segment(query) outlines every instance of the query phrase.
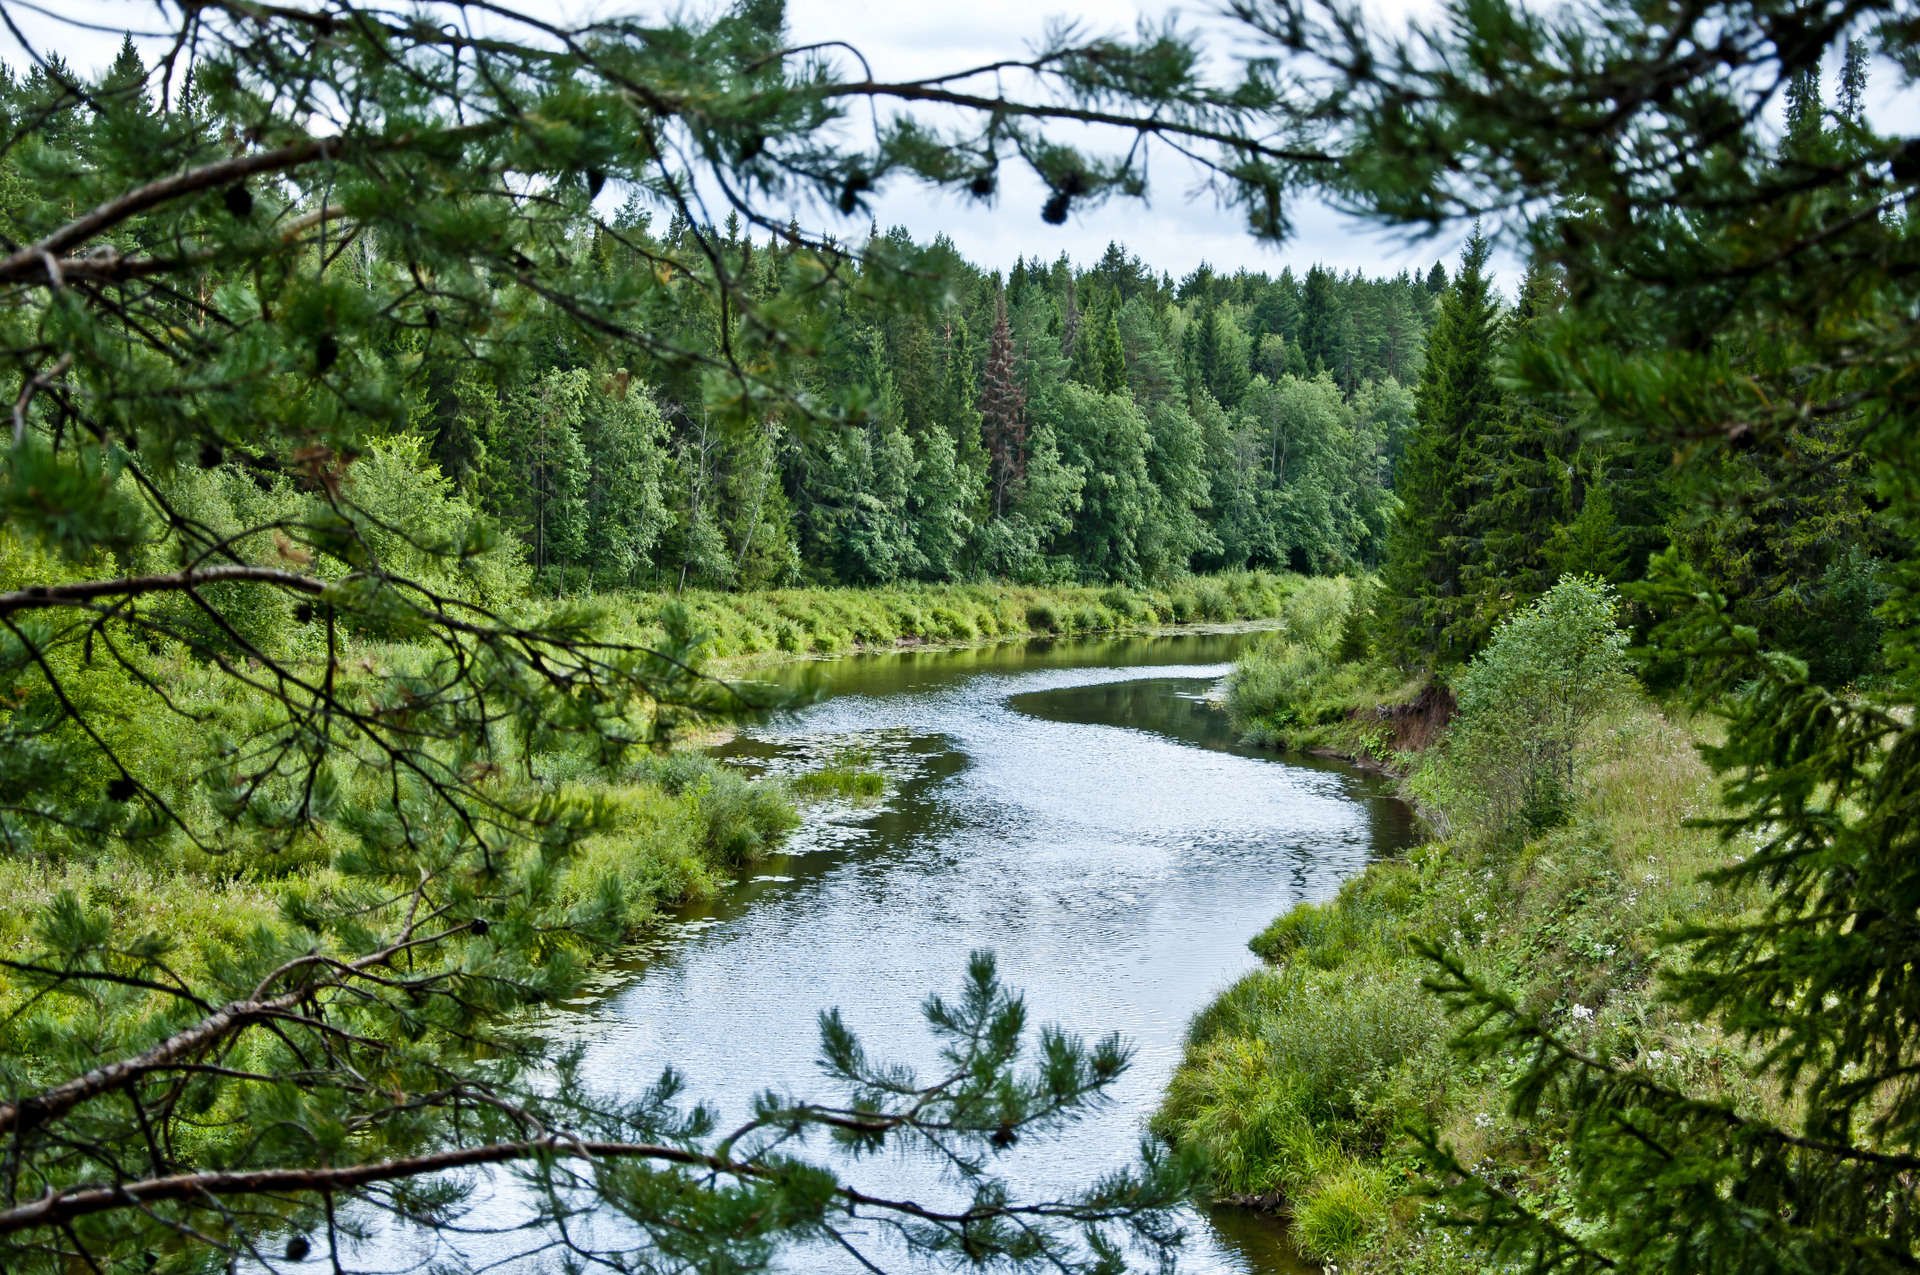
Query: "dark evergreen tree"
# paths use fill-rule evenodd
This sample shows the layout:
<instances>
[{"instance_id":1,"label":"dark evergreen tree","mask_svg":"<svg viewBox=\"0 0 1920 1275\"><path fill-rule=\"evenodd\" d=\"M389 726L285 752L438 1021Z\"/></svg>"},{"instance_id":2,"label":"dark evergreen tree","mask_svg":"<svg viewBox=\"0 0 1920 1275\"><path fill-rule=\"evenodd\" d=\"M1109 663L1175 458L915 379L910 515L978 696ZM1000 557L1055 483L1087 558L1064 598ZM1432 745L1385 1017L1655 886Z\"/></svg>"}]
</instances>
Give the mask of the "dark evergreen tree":
<instances>
[{"instance_id":1,"label":"dark evergreen tree","mask_svg":"<svg viewBox=\"0 0 1920 1275\"><path fill-rule=\"evenodd\" d=\"M1335 298L1335 275L1317 263L1307 272L1301 298L1298 343L1308 373L1336 370L1344 361L1340 309Z\"/></svg>"},{"instance_id":2,"label":"dark evergreen tree","mask_svg":"<svg viewBox=\"0 0 1920 1275\"><path fill-rule=\"evenodd\" d=\"M1272 29L1276 38L1349 69L1327 101L1325 141L1353 162L1344 179L1396 225L1430 226L1442 208L1562 208L1562 216L1533 222L1525 242L1565 272L1568 303L1515 352L1508 387L1563 407L1608 449L1607 466L1660 472L1675 518L1758 499L1783 543L1847 510L1848 459L1873 472L1875 534L1890 537L1878 608L1886 671L1842 695L1684 552L1657 554L1639 604L1663 613L1647 644L1691 673L1700 704L1721 719L1704 754L1723 782L1709 821L1725 840L1708 882L1742 904L1715 920L1684 920L1648 950L1667 1009L1760 1081L1755 1101L1731 1097L1720 1068L1620 1048L1608 1025L1511 992L1504 973L1467 952L1430 947L1432 986L1454 1012L1463 1066L1505 1080L1512 1147L1426 1145L1446 1194L1440 1217L1470 1248L1446 1264L1488 1270L1753 1273L1906 1271L1920 1247L1912 1177L1920 1134L1920 945L1912 919L1920 905L1920 724L1920 440L1916 439L1915 235L1904 214L1916 194L1912 128L1869 124L1823 137L1815 72L1861 26L1906 37L1911 15L1888 3L1810 16L1805 5L1766 0L1665 18L1653 39L1642 6L1601 0L1533 23L1500 6L1457 6L1431 36L1363 35L1345 23ZM1423 392L1422 419L1402 466L1403 509L1441 495L1426 478L1449 459L1435 454ZM1451 296L1434 334L1422 388L1446 386L1461 323ZM1769 114L1782 84L1789 87L1787 138L1775 137ZM1409 592L1431 585L1395 542ZM1582 832L1540 845L1551 857L1577 851ZM1552 1164L1527 1131L1553 1130ZM1611 482L1606 493L1624 516L1630 489ZM1827 640L1838 646L1859 630L1829 622Z\"/></svg>"},{"instance_id":3,"label":"dark evergreen tree","mask_svg":"<svg viewBox=\"0 0 1920 1275\"><path fill-rule=\"evenodd\" d=\"M1480 550L1470 532L1469 510L1485 495L1488 453L1507 408L1497 381L1499 308L1485 271L1490 245L1476 230L1463 252L1460 269L1443 296L1416 394L1416 423L1404 446L1394 483L1401 511L1389 536L1382 572L1385 643L1401 663L1445 670L1465 660L1488 630L1491 618L1466 585Z\"/></svg>"},{"instance_id":4,"label":"dark evergreen tree","mask_svg":"<svg viewBox=\"0 0 1920 1275\"><path fill-rule=\"evenodd\" d=\"M1868 76L1869 47L1865 40L1849 37L1845 43L1837 108L1839 117L1848 124L1858 126L1864 124L1865 98Z\"/></svg>"},{"instance_id":5,"label":"dark evergreen tree","mask_svg":"<svg viewBox=\"0 0 1920 1275\"><path fill-rule=\"evenodd\" d=\"M1806 157L1816 145L1824 132L1821 74L1817 64L1796 71L1787 82L1786 95L1784 149L1797 156Z\"/></svg>"},{"instance_id":6,"label":"dark evergreen tree","mask_svg":"<svg viewBox=\"0 0 1920 1275\"><path fill-rule=\"evenodd\" d=\"M1475 457L1484 466L1461 529L1473 549L1461 569L1465 608L1491 626L1546 592L1565 570L1598 575L1605 562L1569 562L1570 544L1561 540L1562 530L1577 517L1584 489L1578 434L1563 412L1533 396L1508 395L1500 407L1500 418ZM1508 314L1501 343L1508 348L1535 341L1537 330L1552 320L1563 301L1558 277L1550 266L1535 262L1524 277L1514 309ZM1583 528L1583 540L1594 534L1591 528Z\"/></svg>"},{"instance_id":7,"label":"dark evergreen tree","mask_svg":"<svg viewBox=\"0 0 1920 1275\"><path fill-rule=\"evenodd\" d=\"M1098 383L1096 387L1106 393L1128 393L1128 372L1125 348L1121 336L1117 306L1110 304L1106 307L1097 345Z\"/></svg>"}]
</instances>

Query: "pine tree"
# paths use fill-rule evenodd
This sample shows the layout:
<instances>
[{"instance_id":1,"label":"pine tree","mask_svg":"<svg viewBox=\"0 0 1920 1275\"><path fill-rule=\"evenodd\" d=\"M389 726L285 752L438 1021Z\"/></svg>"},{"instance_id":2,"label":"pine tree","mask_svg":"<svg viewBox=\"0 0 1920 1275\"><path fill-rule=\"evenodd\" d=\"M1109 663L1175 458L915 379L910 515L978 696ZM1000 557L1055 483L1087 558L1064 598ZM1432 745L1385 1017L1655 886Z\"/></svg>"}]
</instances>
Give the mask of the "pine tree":
<instances>
[{"instance_id":1,"label":"pine tree","mask_svg":"<svg viewBox=\"0 0 1920 1275\"><path fill-rule=\"evenodd\" d=\"M1786 93L1785 128L1783 147L1788 153L1803 156L1810 154L1824 132L1820 67L1813 65L1796 72L1788 82Z\"/></svg>"},{"instance_id":2,"label":"pine tree","mask_svg":"<svg viewBox=\"0 0 1920 1275\"><path fill-rule=\"evenodd\" d=\"M967 189L952 160L1073 167L1088 199L1137 188L1140 159L1087 154L1049 138L1046 104L1009 135L997 111L959 113L859 142L825 136L826 121L875 89L790 56L778 2L750 0L710 18L607 19L517 43L509 16L475 33L344 0L327 6L188 5L154 48L178 54L149 75L131 45L98 88L49 52L6 91L0 348L14 420L0 474L0 850L46 869L47 892L20 903L0 977L1 1266L10 1271L299 1266L349 1229L392 1223L424 1246L459 1219L465 1169L523 1173L536 1252L592 1201L622 1220L591 1260L629 1269L757 1269L789 1243L839 1239L847 1215L911 1218L907 1247L989 1264L1090 1272L1133 1243L1164 1253L1183 1172L1158 1157L1083 1194L1022 1206L1000 1169L999 1148L1069 1123L1121 1075L1125 1050L1050 1035L1038 1062L1023 1041L1023 1009L982 956L929 1023L953 1077L910 1087L830 1016L822 1031L833 1100L763 1105L741 1134L718 1138L672 1088L602 1095L528 1021L571 998L647 917L651 888L621 878L592 849L636 837L634 762L681 724L741 707L740 694L698 672L699 637L679 607L644 616L529 597L517 545L473 504L500 510L552 586L645 575L687 585L750 578L784 478L809 465L769 425L804 406L820 439L859 438L869 467L853 504L874 534L873 575L910 540L903 510L918 460L899 409L867 429L848 421L852 356L843 311L916 292L896 245L876 240L865 262L796 230L771 253L751 240L773 188L817 193L857 215L884 173ZM1003 300L988 395L1023 570L1047 574L1079 486L1044 434L1028 448ZM807 1134L853 1133L867 1152L935 1140L954 1155L964 1224L860 1193ZM1100 95L1141 136L1216 137L1217 106L1129 76ZM746 203L729 232L690 221L684 193L726 188ZM1083 48L1072 65L1187 55L1157 39ZM160 81L192 61L192 110L161 109ZM927 391L910 330L896 344Z\"/></svg>"},{"instance_id":3,"label":"pine tree","mask_svg":"<svg viewBox=\"0 0 1920 1275\"><path fill-rule=\"evenodd\" d=\"M984 521L990 498L990 458L983 434L983 422L975 400L975 378L972 343L965 316L956 316L948 329L942 357L942 373L937 419L953 440L956 470L966 495L963 508L974 524Z\"/></svg>"},{"instance_id":4,"label":"pine tree","mask_svg":"<svg viewBox=\"0 0 1920 1275\"><path fill-rule=\"evenodd\" d=\"M1424 1142L1445 1197L1439 1217L1469 1248L1444 1260L1467 1270L1763 1272L1909 1270L1920 1242L1912 1179L1920 1137L1920 943L1911 919L1920 907L1920 822L1913 801L1920 774L1920 444L1911 428L1920 353L1911 226L1882 210L1912 197L1911 134L1848 129L1846 146L1822 146L1817 71L1855 25L1897 28L1896 7L1878 3L1810 24L1802 7L1759 0L1684 19L1651 40L1639 6L1603 0L1534 25L1498 6L1457 8L1449 25L1407 58L1400 34L1356 38L1349 28L1301 36L1301 44L1356 71L1321 106L1340 105L1333 136L1343 154L1371 159L1422 138L1418 166L1357 163L1344 189L1399 225L1426 225L1465 190L1483 206L1559 208L1527 240L1565 272L1568 302L1509 367L1516 388L1559 404L1639 469L1658 468L1674 513L1749 500L1817 501L1847 461L1872 467L1878 501L1869 523L1896 547L1880 564L1883 675L1836 693L1683 552L1656 554L1639 604L1663 616L1644 636L1651 651L1688 668L1699 707L1719 718L1702 753L1722 781L1708 821L1724 840L1704 883L1740 903L1729 917L1677 925L1634 961L1654 967L1657 993L1691 1042L1714 1040L1729 1066L1674 1065L1670 1053L1626 1049L1608 1026L1517 995L1472 953L1431 945L1428 985L1451 1010L1464 1069L1505 1079L1513 1130L1552 1130L1552 1162L1529 1132L1511 1152ZM1605 85L1661 86L1608 98L1608 121L1569 152L1567 104L1608 95ZM1441 493L1414 472L1439 469L1423 420L1404 462L1404 506ZM1459 314L1441 314L1422 388L1458 342ZM1784 145L1768 116L1783 79L1791 96ZM1836 571L1843 595L1872 583L1859 560ZM1758 1084L1750 1102L1721 1079L1738 1068ZM1771 32L1759 47L1720 40L1731 30ZM1828 625L1827 644L1851 643L1858 628ZM1432 67L1447 67L1450 92L1430 93ZM1578 835L1539 846L1555 857L1581 843Z\"/></svg>"},{"instance_id":5,"label":"pine tree","mask_svg":"<svg viewBox=\"0 0 1920 1275\"><path fill-rule=\"evenodd\" d=\"M1864 123L1865 97L1868 80L1869 46L1863 39L1849 37L1845 43L1837 108L1840 118L1848 124L1858 126Z\"/></svg>"},{"instance_id":6,"label":"pine tree","mask_svg":"<svg viewBox=\"0 0 1920 1275\"><path fill-rule=\"evenodd\" d=\"M654 563L653 554L670 520L664 488L667 455L667 425L656 404L624 369L617 369L591 388L577 432L587 465L582 504L585 522L582 561L593 581L614 586L636 584Z\"/></svg>"},{"instance_id":7,"label":"pine tree","mask_svg":"<svg viewBox=\"0 0 1920 1275\"><path fill-rule=\"evenodd\" d=\"M1063 314L1063 352L1068 358L1067 377L1077 383L1093 389L1101 389L1102 373L1099 340L1104 324L1105 307L1096 290L1090 288L1089 306L1084 312L1077 304L1077 289L1069 289Z\"/></svg>"},{"instance_id":8,"label":"pine tree","mask_svg":"<svg viewBox=\"0 0 1920 1275\"><path fill-rule=\"evenodd\" d=\"M500 465L512 477L502 490L509 494L497 510L528 544L532 563L537 571L583 565L587 547L587 493L591 465L580 435L591 391L591 374L580 368L572 372L552 371L515 399L504 418L508 425L499 436Z\"/></svg>"},{"instance_id":9,"label":"pine tree","mask_svg":"<svg viewBox=\"0 0 1920 1275\"><path fill-rule=\"evenodd\" d=\"M1220 405L1230 410L1237 405L1246 391L1251 375L1251 364L1246 334L1225 308L1215 303L1207 307L1197 324L1195 356L1197 370L1202 385Z\"/></svg>"},{"instance_id":10,"label":"pine tree","mask_svg":"<svg viewBox=\"0 0 1920 1275\"><path fill-rule=\"evenodd\" d=\"M1309 269L1303 285L1298 343L1309 375L1322 370L1334 372L1343 361L1343 354L1334 274L1317 263Z\"/></svg>"},{"instance_id":11,"label":"pine tree","mask_svg":"<svg viewBox=\"0 0 1920 1275\"><path fill-rule=\"evenodd\" d=\"M1486 467L1465 516L1464 533L1476 548L1461 570L1465 608L1478 618L1475 626L1488 633L1501 619L1544 594L1566 570L1607 577L1596 562L1557 569L1549 550L1560 530L1577 517L1581 493L1578 435L1560 412L1532 397L1518 394L1506 396L1498 419L1478 456ZM1507 317L1500 344L1510 350L1533 341L1563 303L1558 278L1549 266L1535 261L1523 279L1515 309Z\"/></svg>"}]
</instances>

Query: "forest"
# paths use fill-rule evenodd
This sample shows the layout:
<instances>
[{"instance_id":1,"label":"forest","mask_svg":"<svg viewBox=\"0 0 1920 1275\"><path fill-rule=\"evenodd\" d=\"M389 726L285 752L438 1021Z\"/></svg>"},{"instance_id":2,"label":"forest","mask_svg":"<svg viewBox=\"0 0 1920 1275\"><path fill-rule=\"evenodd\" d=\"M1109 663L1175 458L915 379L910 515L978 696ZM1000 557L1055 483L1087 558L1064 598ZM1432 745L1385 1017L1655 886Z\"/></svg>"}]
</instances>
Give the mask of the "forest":
<instances>
[{"instance_id":1,"label":"forest","mask_svg":"<svg viewBox=\"0 0 1920 1275\"><path fill-rule=\"evenodd\" d=\"M554 328L535 341L537 373L479 360L437 367L421 391L417 429L443 472L521 540L544 587L761 588L802 582L881 585L903 580L1158 581L1201 570L1365 568L1380 557L1392 470L1443 268L1427 278L1354 276L1195 272L1177 285L1116 244L1095 264L1017 262L1004 280L967 263L946 240L920 246L900 227L838 264L831 291L809 277L817 263L775 236L756 244L735 219L708 229L723 271L768 306L805 314L815 341L782 389L803 402L845 395L858 426L814 429L803 409L767 413L751 431L721 430L704 415L696 368L734 338L701 281L662 289L647 328L671 344L676 359L610 369ZM668 225L657 242L638 217L616 221L622 237L581 246L608 273L644 270L652 257L689 258L695 245L686 225ZM877 255L926 290L926 304L903 307L859 264Z\"/></svg>"},{"instance_id":2,"label":"forest","mask_svg":"<svg viewBox=\"0 0 1920 1275\"><path fill-rule=\"evenodd\" d=\"M357 374L395 387L393 426L366 441L397 465L431 466L476 511L513 536L537 589L557 593L626 588L752 589L803 584L888 585L903 581L1151 582L1219 570L1363 571L1379 561L1391 505L1391 479L1445 268L1395 276L1195 271L1177 283L1116 243L1094 264L1019 259L1005 277L977 268L941 237L923 246L899 226L862 244L807 246L795 228L756 240L734 213L723 226L653 225L650 211L630 201L607 224L556 230L586 269L617 277L712 257L671 277L626 319L646 329L651 347L616 365L553 301L517 316L512 333L441 342L428 321L354 354ZM147 88L149 71L130 37L93 89L119 118L92 118L58 55L0 84L9 119L35 122L7 173L13 191L62 190L103 163L103 150L144 132L178 147L212 146L217 122L191 87L163 114ZM726 358L747 357L756 335L716 301L716 277L807 332L772 404L747 428L722 428L706 402L701 373ZM386 268L365 240L338 250L337 284ZM305 215L262 207L248 216Z\"/></svg>"},{"instance_id":3,"label":"forest","mask_svg":"<svg viewBox=\"0 0 1920 1275\"><path fill-rule=\"evenodd\" d=\"M0 374L11 407L0 510L0 1268L39 1271L387 1268L379 1234L463 1238L481 1184L517 1182L532 1269L755 1271L822 1249L854 1271L908 1263L1101 1275L1176 1261L1210 1202L1278 1219L1291 1253L1347 1271L1900 1271L1920 1260L1916 642L1916 153L1895 100L1920 76L1920 14L1904 3L1449 4L1434 26L1386 27L1319 0L1248 0L1229 15L1242 55L1224 60L1174 21L1109 36L1058 23L1027 53L929 78L892 79L842 43L796 42L781 2L573 21L500 4L170 2L99 22L0 2L16 51L0 81ZM685 909L721 900L833 802L889 802L905 780L845 740L805 773L742 770L702 746L806 711L809 690L757 675L781 658L1260 621L1224 688L1232 730L1285 765L1315 752L1388 777L1427 829L1253 937L1257 967L1198 1012L1149 1133L1121 1167L1035 1195L1016 1166L1105 1110L1139 1056L1105 1024L1039 1025L990 952L950 953L959 989L920 1000L923 1040L869 1039L821 1003L813 1089L761 1086L728 1126L672 1066L609 1088L584 1043L544 1030ZM1170 163L1247 228L1248 255L1171 278L1142 243L973 263L937 225L880 228L878 193L918 187L1031 223L1033 245L1086 210L1166 189ZM1465 248L1421 270L1335 271L1292 249L1304 202ZM856 1170L879 1156L941 1166L940 1198L905 1199ZM66 46L108 37L98 68ZM1114 799L1154 777L1112 773Z\"/></svg>"}]
</instances>

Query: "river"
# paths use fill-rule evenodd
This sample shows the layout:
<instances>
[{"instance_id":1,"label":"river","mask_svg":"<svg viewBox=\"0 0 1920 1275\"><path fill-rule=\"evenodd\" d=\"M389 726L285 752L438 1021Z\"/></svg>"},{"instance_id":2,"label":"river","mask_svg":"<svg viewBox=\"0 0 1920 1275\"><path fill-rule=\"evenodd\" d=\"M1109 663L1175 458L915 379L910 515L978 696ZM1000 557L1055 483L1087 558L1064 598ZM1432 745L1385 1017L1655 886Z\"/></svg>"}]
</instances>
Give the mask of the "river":
<instances>
[{"instance_id":1,"label":"river","mask_svg":"<svg viewBox=\"0 0 1920 1275\"><path fill-rule=\"evenodd\" d=\"M824 684L807 708L745 731L718 752L759 773L813 770L848 745L869 749L889 786L877 804L813 804L784 851L711 906L690 913L607 977L603 990L556 1027L586 1045L586 1079L597 1087L632 1090L651 1081L669 1060L687 1076L688 1091L736 1119L765 1086L826 1097L814 1061L818 1010L838 1005L874 1056L927 1062L930 1048L918 1004L929 990L957 990L970 949L992 948L1005 981L1025 991L1034 1023L1050 1021L1091 1037L1119 1030L1137 1051L1110 1104L1059 1139L1012 1150L1007 1171L1021 1188L1036 1193L1084 1182L1129 1160L1177 1060L1189 1017L1254 962L1245 941L1291 903L1328 898L1369 860L1409 842L1412 818L1381 780L1338 766L1286 759L1238 745L1220 710L1207 702L1249 634L1216 633L1006 644L956 651L913 651L786 666L775 677ZM1299 1269L1274 1224L1225 1211L1195 1218L1180 1268L1204 1275L1267 1275ZM932 1165L891 1162L855 1166L855 1181L881 1175L891 1193L938 1186ZM793 1270L858 1269L836 1252L795 1254ZM507 1206L478 1201L481 1215Z\"/></svg>"}]
</instances>

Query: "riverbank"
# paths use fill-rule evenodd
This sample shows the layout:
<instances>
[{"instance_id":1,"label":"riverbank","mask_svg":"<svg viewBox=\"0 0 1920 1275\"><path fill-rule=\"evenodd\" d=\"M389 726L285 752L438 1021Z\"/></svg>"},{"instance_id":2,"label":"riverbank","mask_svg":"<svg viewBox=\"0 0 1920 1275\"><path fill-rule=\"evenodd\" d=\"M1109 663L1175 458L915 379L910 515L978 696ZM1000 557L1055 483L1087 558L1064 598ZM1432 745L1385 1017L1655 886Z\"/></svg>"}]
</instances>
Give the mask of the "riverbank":
<instances>
[{"instance_id":1,"label":"riverbank","mask_svg":"<svg viewBox=\"0 0 1920 1275\"><path fill-rule=\"evenodd\" d=\"M506 802L543 794L591 796L595 817L555 866L550 889L581 934L639 934L675 908L711 897L774 849L797 821L795 802L805 797L786 784L755 782L697 752L698 731L681 736L677 752L641 756L610 772L584 747L549 744L493 771L494 795ZM811 589L759 594L692 593L681 597L708 660L766 662L918 643L951 645L1024 636L1115 632L1173 622L1227 621L1272 615L1294 584L1290 577L1244 573L1146 589L972 585L873 590ZM0 889L16 902L0 919L0 947L25 951L36 919L62 894L114 913L167 947L182 976L192 981L263 931L284 932L302 901L350 888L330 859L337 849L305 840L292 845L237 823L218 854L158 837L137 847L44 841L36 853L0 857ZM145 766L150 783L178 808L199 810L210 802L204 775L179 769L176 759L192 755L179 733L192 729L248 738L272 709L235 696L217 673L174 652L157 670L185 717L103 714L100 729L119 755ZM676 598L628 593L592 599L622 637L641 640L660 631L660 615ZM402 666L424 656L408 644L350 635L340 637L339 663L349 676ZM115 665L72 663L71 692L86 702L111 705L131 698ZM340 768L332 800L344 805L373 801L390 777L375 768ZM813 787L866 790L873 780L844 765ZM271 640L294 644L309 637L293 620L281 616ZM601 948L598 941L579 944L583 956Z\"/></svg>"},{"instance_id":2,"label":"riverbank","mask_svg":"<svg viewBox=\"0 0 1920 1275\"><path fill-rule=\"evenodd\" d=\"M1327 904L1299 906L1277 918L1249 943L1264 963L1198 1015L1154 1126L1160 1135L1207 1157L1215 1199L1286 1215L1302 1255L1350 1271L1446 1273L1484 1271L1484 1255L1464 1250L1458 1229L1442 1225L1430 1193L1445 1183L1421 1141L1430 1136L1462 1166L1504 1165L1499 1186L1527 1207L1571 1228L1567 1126L1549 1099L1530 1119L1513 1115L1516 1059L1470 1057L1450 1043L1472 1024L1450 1017L1429 982L1440 971L1428 951L1444 950L1587 1055L1672 1080L1740 1107L1765 1110L1778 1100L1746 1074L1747 1052L1661 999L1662 939L1679 926L1739 916L1754 900L1701 880L1734 854L1712 831L1687 825L1717 811L1718 785L1697 751L1698 733L1633 690L1580 731L1571 804L1536 825L1490 823L1489 801L1433 720L1441 710L1402 690L1403 719L1426 721L1427 738L1412 749L1367 740L1361 727L1391 727L1387 676L1283 635L1264 644L1235 674L1236 720L1265 720L1272 729L1254 737L1325 748L1361 739L1364 752L1390 760L1435 824L1436 838L1400 857L1371 864Z\"/></svg>"},{"instance_id":3,"label":"riverbank","mask_svg":"<svg viewBox=\"0 0 1920 1275\"><path fill-rule=\"evenodd\" d=\"M1230 572L1150 586L1107 585L915 584L884 588L821 587L732 593L692 590L679 593L620 593L597 599L638 640L662 631L668 608L681 607L703 641L703 656L735 667L747 662L836 655L921 645L953 647L1012 638L1084 636L1276 617L1302 578L1267 572Z\"/></svg>"}]
</instances>

